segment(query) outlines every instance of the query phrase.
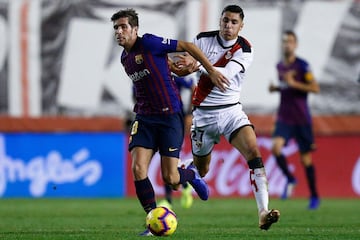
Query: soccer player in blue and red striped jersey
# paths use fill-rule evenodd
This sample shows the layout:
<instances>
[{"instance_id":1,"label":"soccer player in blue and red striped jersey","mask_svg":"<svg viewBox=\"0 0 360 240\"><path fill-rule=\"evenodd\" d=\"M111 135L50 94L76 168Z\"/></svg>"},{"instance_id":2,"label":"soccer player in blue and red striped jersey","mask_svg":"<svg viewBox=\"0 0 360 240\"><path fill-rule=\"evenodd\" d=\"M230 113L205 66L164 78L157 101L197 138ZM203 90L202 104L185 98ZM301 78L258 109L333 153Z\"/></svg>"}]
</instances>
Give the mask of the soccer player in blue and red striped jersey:
<instances>
[{"instance_id":1,"label":"soccer player in blue and red striped jersey","mask_svg":"<svg viewBox=\"0 0 360 240\"><path fill-rule=\"evenodd\" d=\"M287 182L282 197L284 199L289 198L296 183L295 178L288 168L286 159L282 152L282 149L292 137L296 140L299 148L301 161L305 169L307 179L310 192L310 196L309 209L317 209L320 203L316 187L315 178L315 170L312 162L311 153L315 148L314 139L312 129L312 120L310 111L307 100L309 92L318 93L320 89L311 71L308 63L303 59L296 56L295 52L297 45L297 39L296 35L292 30L284 32L282 41L283 59L277 65L277 69L280 82L279 87L271 84L269 88L270 93L276 91L280 92L280 105L278 110L274 133L273 134L273 143L272 152L276 159L278 165L287 178Z\"/></svg>"},{"instance_id":2,"label":"soccer player in blue and red striped jersey","mask_svg":"<svg viewBox=\"0 0 360 240\"><path fill-rule=\"evenodd\" d=\"M121 57L121 62L127 74L133 82L136 103L134 109L136 116L132 124L128 150L131 152L133 177L137 196L146 214L156 207L155 194L151 183L148 177L148 167L155 152L159 151L161 158L161 172L165 183L174 186L187 182L191 184L202 200L207 200L209 192L207 185L200 176L195 166L191 165L185 169L178 168L179 157L184 135L184 125L182 113L180 96L175 83L172 78L167 54L173 52L187 52L197 59L209 73L212 83L222 88L229 82L222 74L215 69L205 56L193 43L164 38L150 34L144 34L142 37L138 36L138 15L134 9L126 9L114 13L111 18L117 43L124 48ZM142 235L150 235L149 231L145 231Z\"/></svg>"}]
</instances>

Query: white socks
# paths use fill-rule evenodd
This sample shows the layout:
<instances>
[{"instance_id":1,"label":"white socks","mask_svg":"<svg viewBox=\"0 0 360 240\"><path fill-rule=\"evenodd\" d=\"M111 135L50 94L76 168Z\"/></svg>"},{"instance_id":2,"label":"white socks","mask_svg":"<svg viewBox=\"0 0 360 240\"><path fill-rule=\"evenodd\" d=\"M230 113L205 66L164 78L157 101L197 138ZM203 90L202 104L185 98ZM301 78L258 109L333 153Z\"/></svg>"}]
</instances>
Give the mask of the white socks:
<instances>
[{"instance_id":1,"label":"white socks","mask_svg":"<svg viewBox=\"0 0 360 240\"><path fill-rule=\"evenodd\" d=\"M268 185L265 170L264 168L257 168L255 169L250 169L250 183L251 183L256 200L259 213L262 211L268 211L269 198L268 191Z\"/></svg>"}]
</instances>

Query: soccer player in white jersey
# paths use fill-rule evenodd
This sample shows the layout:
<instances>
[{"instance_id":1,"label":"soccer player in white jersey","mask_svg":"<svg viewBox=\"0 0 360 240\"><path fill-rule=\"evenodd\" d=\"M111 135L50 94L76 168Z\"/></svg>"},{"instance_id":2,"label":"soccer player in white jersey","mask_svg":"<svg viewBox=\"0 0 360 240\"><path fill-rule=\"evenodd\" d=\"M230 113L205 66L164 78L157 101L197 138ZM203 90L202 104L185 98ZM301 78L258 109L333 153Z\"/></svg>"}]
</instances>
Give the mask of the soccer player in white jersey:
<instances>
[{"instance_id":1,"label":"soccer player in white jersey","mask_svg":"<svg viewBox=\"0 0 360 240\"><path fill-rule=\"evenodd\" d=\"M191 132L193 159L194 163L198 169L201 176L205 176L208 172L211 158L211 154L214 144L218 143L222 134L242 155L247 161L250 172L250 180L257 203L260 229L268 230L273 223L277 222L280 216L280 212L274 209L270 210L268 208L269 200L267 179L260 152L257 145L255 132L253 126L246 115L243 111L240 101L240 95L242 83L245 78L245 74L253 59L253 50L249 42L244 38L238 35L243 26L244 13L241 7L237 5L229 5L223 9L220 20L220 31L204 32L198 34L194 42L204 53L217 70L223 74L229 81L229 84L224 84L223 87L216 87L210 80L204 68L200 66L201 75L193 96L193 119ZM185 68L189 68L195 66L195 62L189 55L180 56L178 61L174 63Z\"/></svg>"}]
</instances>

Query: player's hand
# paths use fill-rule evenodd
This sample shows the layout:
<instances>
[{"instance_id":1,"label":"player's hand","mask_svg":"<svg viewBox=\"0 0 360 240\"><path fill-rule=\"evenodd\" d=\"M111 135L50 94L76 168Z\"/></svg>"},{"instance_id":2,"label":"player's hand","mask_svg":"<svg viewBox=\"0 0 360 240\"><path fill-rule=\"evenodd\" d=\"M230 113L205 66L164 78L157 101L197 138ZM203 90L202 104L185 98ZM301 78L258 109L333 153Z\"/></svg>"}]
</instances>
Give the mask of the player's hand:
<instances>
[{"instance_id":1,"label":"player's hand","mask_svg":"<svg viewBox=\"0 0 360 240\"><path fill-rule=\"evenodd\" d=\"M292 70L291 71L287 71L284 75L283 78L285 82L286 82L289 87L294 87L294 84L296 84L295 75L296 75L296 71Z\"/></svg>"},{"instance_id":2,"label":"player's hand","mask_svg":"<svg viewBox=\"0 0 360 240\"><path fill-rule=\"evenodd\" d=\"M181 69L186 70L190 73L194 72L199 70L200 64L198 64L196 60L189 54L186 52L182 54L175 55L174 58L176 58L175 64L177 68Z\"/></svg>"},{"instance_id":3,"label":"player's hand","mask_svg":"<svg viewBox=\"0 0 360 240\"><path fill-rule=\"evenodd\" d=\"M278 86L277 88L273 83L270 83L268 90L269 88L269 92L274 92L278 90Z\"/></svg>"},{"instance_id":4,"label":"player's hand","mask_svg":"<svg viewBox=\"0 0 360 240\"><path fill-rule=\"evenodd\" d=\"M226 86L227 88L230 84L229 80L223 75L218 71L214 70L208 73L211 80L213 84L217 87L223 92L227 91L226 90Z\"/></svg>"}]
</instances>

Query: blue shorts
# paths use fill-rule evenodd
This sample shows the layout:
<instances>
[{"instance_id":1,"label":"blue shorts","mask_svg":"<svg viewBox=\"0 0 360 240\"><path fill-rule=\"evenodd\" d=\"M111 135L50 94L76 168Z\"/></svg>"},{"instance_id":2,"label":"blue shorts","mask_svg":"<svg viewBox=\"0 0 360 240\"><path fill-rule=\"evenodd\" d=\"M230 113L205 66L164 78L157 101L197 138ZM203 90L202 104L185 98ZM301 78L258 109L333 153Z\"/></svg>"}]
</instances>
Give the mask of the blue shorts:
<instances>
[{"instance_id":1,"label":"blue shorts","mask_svg":"<svg viewBox=\"0 0 360 240\"><path fill-rule=\"evenodd\" d=\"M134 147L139 146L150 149L153 149L155 152L159 150L160 156L176 157L178 158L180 153L183 142L184 136L184 123L183 116L180 112L176 114L168 115L153 115L149 116L141 115L136 115L135 119L132 124L129 142L128 150L131 151Z\"/></svg>"},{"instance_id":2,"label":"blue shorts","mask_svg":"<svg viewBox=\"0 0 360 240\"><path fill-rule=\"evenodd\" d=\"M293 138L295 139L298 145L300 153L305 153L310 151L315 150L314 135L313 137L312 125L308 124L302 125L291 125L284 123L280 122L276 122L275 129L274 134L273 132L273 137L277 137L279 136L284 138L285 140L285 144L287 144L290 139Z\"/></svg>"}]
</instances>

